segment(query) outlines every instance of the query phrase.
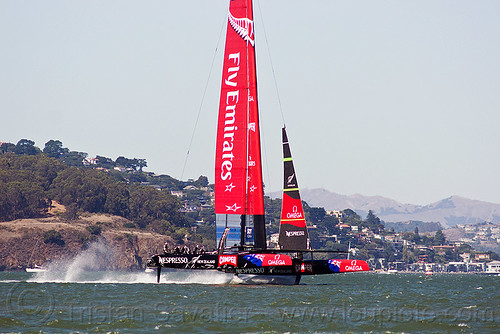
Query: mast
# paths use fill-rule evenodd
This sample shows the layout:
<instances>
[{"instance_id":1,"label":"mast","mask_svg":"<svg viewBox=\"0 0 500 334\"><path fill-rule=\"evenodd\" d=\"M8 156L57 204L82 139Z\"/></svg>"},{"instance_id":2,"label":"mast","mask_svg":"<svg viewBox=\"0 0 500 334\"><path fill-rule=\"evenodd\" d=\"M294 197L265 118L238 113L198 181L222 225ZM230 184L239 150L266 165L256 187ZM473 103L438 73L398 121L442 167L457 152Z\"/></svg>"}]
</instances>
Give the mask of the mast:
<instances>
[{"instance_id":1,"label":"mast","mask_svg":"<svg viewBox=\"0 0 500 334\"><path fill-rule=\"evenodd\" d=\"M225 217L225 225L217 223L217 235L219 240L225 227L229 227L228 241L243 247L249 240L253 239L255 248L266 248L266 243L260 141L259 117L258 113L253 13L251 0L231 0L229 8L219 110L216 150L215 181L215 210L217 215Z\"/></svg>"}]
</instances>

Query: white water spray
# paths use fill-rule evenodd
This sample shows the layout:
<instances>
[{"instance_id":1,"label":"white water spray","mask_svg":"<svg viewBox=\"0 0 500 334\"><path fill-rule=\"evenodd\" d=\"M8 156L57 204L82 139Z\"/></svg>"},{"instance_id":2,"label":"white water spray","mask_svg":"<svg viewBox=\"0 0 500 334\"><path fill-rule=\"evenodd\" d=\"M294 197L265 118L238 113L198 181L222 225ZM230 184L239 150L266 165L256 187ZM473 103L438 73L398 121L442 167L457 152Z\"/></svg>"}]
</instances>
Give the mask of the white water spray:
<instances>
[{"instance_id":1,"label":"white water spray","mask_svg":"<svg viewBox=\"0 0 500 334\"><path fill-rule=\"evenodd\" d=\"M129 272L131 271L114 271L113 262L116 258L113 253L113 249L106 243L105 239L101 239L91 244L88 248L71 259L52 263L47 266L47 271L36 273L28 282L46 283L50 282L57 283L121 283L125 284L150 283L156 283L156 271L147 273L143 271ZM234 276L220 272L211 270L192 270L188 271L178 270L164 270L162 271L161 283L172 284L228 284Z\"/></svg>"},{"instance_id":2,"label":"white water spray","mask_svg":"<svg viewBox=\"0 0 500 334\"><path fill-rule=\"evenodd\" d=\"M151 283L155 281L153 274L141 272L113 271L114 267L113 264L116 258L112 248L107 244L105 239L99 239L98 241L91 243L87 249L82 251L72 259L60 261L47 265L47 271L37 273L28 281L41 283L50 282L89 283Z\"/></svg>"}]
</instances>

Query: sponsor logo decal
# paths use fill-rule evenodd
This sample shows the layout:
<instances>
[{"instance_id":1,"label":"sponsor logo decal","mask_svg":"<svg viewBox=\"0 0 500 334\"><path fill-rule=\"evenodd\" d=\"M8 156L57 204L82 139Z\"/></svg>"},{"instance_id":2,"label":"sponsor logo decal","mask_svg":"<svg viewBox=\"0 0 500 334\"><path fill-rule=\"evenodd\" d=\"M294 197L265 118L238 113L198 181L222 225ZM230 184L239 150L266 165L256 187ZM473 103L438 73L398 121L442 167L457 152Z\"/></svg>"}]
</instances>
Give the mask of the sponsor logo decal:
<instances>
[{"instance_id":1,"label":"sponsor logo decal","mask_svg":"<svg viewBox=\"0 0 500 334\"><path fill-rule=\"evenodd\" d=\"M305 273L313 273L312 263L303 263L302 264L298 264L295 266L295 270L296 272Z\"/></svg>"},{"instance_id":2,"label":"sponsor logo decal","mask_svg":"<svg viewBox=\"0 0 500 334\"><path fill-rule=\"evenodd\" d=\"M203 259L199 260L197 260L196 263L199 264L215 264L215 259L211 260Z\"/></svg>"},{"instance_id":3,"label":"sponsor logo decal","mask_svg":"<svg viewBox=\"0 0 500 334\"><path fill-rule=\"evenodd\" d=\"M305 232L303 231L285 231L287 237L293 237L304 236L305 234Z\"/></svg>"},{"instance_id":4,"label":"sponsor logo decal","mask_svg":"<svg viewBox=\"0 0 500 334\"><path fill-rule=\"evenodd\" d=\"M251 167L256 166L256 162L253 160L251 156L249 156L248 159L249 159L248 162L248 166Z\"/></svg>"},{"instance_id":5,"label":"sponsor logo decal","mask_svg":"<svg viewBox=\"0 0 500 334\"><path fill-rule=\"evenodd\" d=\"M247 42L254 46L253 23L253 21L247 18L235 18L229 11L228 19L231 26L239 36L245 40Z\"/></svg>"},{"instance_id":6,"label":"sponsor logo decal","mask_svg":"<svg viewBox=\"0 0 500 334\"><path fill-rule=\"evenodd\" d=\"M225 264L227 264L235 266L237 265L237 255L219 255L219 266L221 266Z\"/></svg>"},{"instance_id":7,"label":"sponsor logo decal","mask_svg":"<svg viewBox=\"0 0 500 334\"><path fill-rule=\"evenodd\" d=\"M235 271L238 274L264 274L265 272L264 268L236 268Z\"/></svg>"},{"instance_id":8,"label":"sponsor logo decal","mask_svg":"<svg viewBox=\"0 0 500 334\"><path fill-rule=\"evenodd\" d=\"M293 274L293 270L291 269L285 269L277 267L270 267L269 270L269 274Z\"/></svg>"},{"instance_id":9,"label":"sponsor logo decal","mask_svg":"<svg viewBox=\"0 0 500 334\"><path fill-rule=\"evenodd\" d=\"M356 260L352 260L350 264L351 265L346 265L344 269L346 270L344 271L363 271L363 270L362 266L358 265L357 264Z\"/></svg>"},{"instance_id":10,"label":"sponsor logo decal","mask_svg":"<svg viewBox=\"0 0 500 334\"><path fill-rule=\"evenodd\" d=\"M329 261L328 259L329 268L331 271L336 272L340 272L340 268L341 262L340 260L336 260L330 259Z\"/></svg>"},{"instance_id":11,"label":"sponsor logo decal","mask_svg":"<svg viewBox=\"0 0 500 334\"><path fill-rule=\"evenodd\" d=\"M295 176L295 174L293 174L287 178L287 187L293 187L297 184L291 182L293 181L293 180Z\"/></svg>"},{"instance_id":12,"label":"sponsor logo decal","mask_svg":"<svg viewBox=\"0 0 500 334\"><path fill-rule=\"evenodd\" d=\"M237 205L235 202L232 206L230 206L226 205L226 211L231 211L235 212L240 208L242 207L238 206Z\"/></svg>"},{"instance_id":13,"label":"sponsor logo decal","mask_svg":"<svg viewBox=\"0 0 500 334\"><path fill-rule=\"evenodd\" d=\"M226 185L226 187L225 191L227 191L231 192L233 188L234 188L236 187L232 184L234 183L230 183L229 185Z\"/></svg>"},{"instance_id":14,"label":"sponsor logo decal","mask_svg":"<svg viewBox=\"0 0 500 334\"><path fill-rule=\"evenodd\" d=\"M328 262L330 270L334 272L347 272L360 271L364 271L363 267L362 265L357 263L357 260L341 260L329 259Z\"/></svg>"},{"instance_id":15,"label":"sponsor logo decal","mask_svg":"<svg viewBox=\"0 0 500 334\"><path fill-rule=\"evenodd\" d=\"M234 158L233 150L234 146L233 144L235 133L238 129L235 124L236 116L236 106L239 100L239 92L236 88L237 84L236 78L240 69L240 53L228 54L228 63L231 63L230 67L226 70L228 71L227 76L224 81L225 84L236 89L227 91L225 102L225 113L223 137L222 148L222 162L220 167L221 171L221 179L225 181L227 180L231 180L232 176L231 169L232 171L232 162Z\"/></svg>"},{"instance_id":16,"label":"sponsor logo decal","mask_svg":"<svg viewBox=\"0 0 500 334\"><path fill-rule=\"evenodd\" d=\"M264 266L264 267L269 266L275 266L292 265L291 259L288 255L276 254L251 254L249 255L245 255L244 257L246 260L259 267Z\"/></svg>"},{"instance_id":17,"label":"sponsor logo decal","mask_svg":"<svg viewBox=\"0 0 500 334\"><path fill-rule=\"evenodd\" d=\"M251 227L246 227L246 232L245 230L246 235L246 239L249 240L253 240L254 235L253 234L253 228Z\"/></svg>"},{"instance_id":18,"label":"sponsor logo decal","mask_svg":"<svg viewBox=\"0 0 500 334\"><path fill-rule=\"evenodd\" d=\"M287 213L287 217L288 219L292 218L295 219L299 219L303 218L303 216L301 212L298 212L298 210L297 206L294 205L292 208L292 212L291 213L289 212Z\"/></svg>"},{"instance_id":19,"label":"sponsor logo decal","mask_svg":"<svg viewBox=\"0 0 500 334\"><path fill-rule=\"evenodd\" d=\"M160 263L165 264L185 264L189 262L187 257L160 257Z\"/></svg>"},{"instance_id":20,"label":"sponsor logo decal","mask_svg":"<svg viewBox=\"0 0 500 334\"><path fill-rule=\"evenodd\" d=\"M264 255L262 254L252 254L248 255L245 255L244 258L248 261L249 261L253 264L260 267L261 266L263 265L264 257Z\"/></svg>"},{"instance_id":21,"label":"sponsor logo decal","mask_svg":"<svg viewBox=\"0 0 500 334\"><path fill-rule=\"evenodd\" d=\"M280 254L276 254L274 258L275 259L268 259L267 264L268 266L277 265L286 265L285 259L282 259Z\"/></svg>"}]
</instances>

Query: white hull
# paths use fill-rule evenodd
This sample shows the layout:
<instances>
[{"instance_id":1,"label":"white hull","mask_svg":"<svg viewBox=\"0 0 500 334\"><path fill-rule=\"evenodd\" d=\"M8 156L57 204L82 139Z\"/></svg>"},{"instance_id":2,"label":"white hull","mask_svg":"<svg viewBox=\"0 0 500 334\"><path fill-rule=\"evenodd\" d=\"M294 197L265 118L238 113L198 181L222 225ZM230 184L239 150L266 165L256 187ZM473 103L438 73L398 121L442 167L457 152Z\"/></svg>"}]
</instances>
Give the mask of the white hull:
<instances>
[{"instance_id":1,"label":"white hull","mask_svg":"<svg viewBox=\"0 0 500 334\"><path fill-rule=\"evenodd\" d=\"M34 273L41 272L46 272L47 270L43 268L25 268L26 272Z\"/></svg>"}]
</instances>

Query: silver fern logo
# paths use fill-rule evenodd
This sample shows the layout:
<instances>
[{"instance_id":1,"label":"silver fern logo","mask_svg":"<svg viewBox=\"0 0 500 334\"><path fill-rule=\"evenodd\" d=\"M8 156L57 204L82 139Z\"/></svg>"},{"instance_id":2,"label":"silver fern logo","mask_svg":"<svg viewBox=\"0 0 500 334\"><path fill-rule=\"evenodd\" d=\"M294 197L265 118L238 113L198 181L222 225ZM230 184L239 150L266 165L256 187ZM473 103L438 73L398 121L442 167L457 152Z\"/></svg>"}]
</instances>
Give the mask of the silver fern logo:
<instances>
[{"instance_id":1,"label":"silver fern logo","mask_svg":"<svg viewBox=\"0 0 500 334\"><path fill-rule=\"evenodd\" d=\"M247 18L235 18L229 11L228 19L231 26L239 36L249 43L253 46L254 46L253 27L253 21Z\"/></svg>"},{"instance_id":2,"label":"silver fern logo","mask_svg":"<svg viewBox=\"0 0 500 334\"><path fill-rule=\"evenodd\" d=\"M295 186L295 183L293 183L294 178L295 174L293 174L287 178L287 185L288 187Z\"/></svg>"}]
</instances>

